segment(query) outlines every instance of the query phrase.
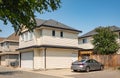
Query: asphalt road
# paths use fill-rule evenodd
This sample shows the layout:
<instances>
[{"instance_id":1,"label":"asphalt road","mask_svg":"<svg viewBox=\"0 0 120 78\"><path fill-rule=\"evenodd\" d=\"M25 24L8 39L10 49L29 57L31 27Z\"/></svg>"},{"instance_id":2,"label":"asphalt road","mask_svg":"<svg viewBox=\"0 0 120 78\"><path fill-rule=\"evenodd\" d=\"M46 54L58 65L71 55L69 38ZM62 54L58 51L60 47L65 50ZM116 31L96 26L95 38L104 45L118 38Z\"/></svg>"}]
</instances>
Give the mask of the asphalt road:
<instances>
[{"instance_id":1,"label":"asphalt road","mask_svg":"<svg viewBox=\"0 0 120 78\"><path fill-rule=\"evenodd\" d=\"M17 70L11 69L13 68L0 67L0 78L61 78L59 77L52 76L50 75L46 75L35 73L23 71Z\"/></svg>"}]
</instances>

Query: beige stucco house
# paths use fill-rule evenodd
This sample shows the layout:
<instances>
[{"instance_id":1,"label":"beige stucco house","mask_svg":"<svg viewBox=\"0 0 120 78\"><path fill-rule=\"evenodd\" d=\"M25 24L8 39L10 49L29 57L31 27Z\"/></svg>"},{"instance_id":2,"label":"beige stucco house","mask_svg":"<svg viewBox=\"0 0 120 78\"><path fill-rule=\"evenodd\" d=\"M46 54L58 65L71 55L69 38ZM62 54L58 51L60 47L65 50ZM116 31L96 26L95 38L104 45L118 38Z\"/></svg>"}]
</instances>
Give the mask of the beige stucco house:
<instances>
[{"instance_id":1,"label":"beige stucco house","mask_svg":"<svg viewBox=\"0 0 120 78\"><path fill-rule=\"evenodd\" d=\"M19 48L16 50L20 52L20 67L22 68L39 69L48 69L65 68L70 68L72 62L78 59L78 51L80 48L78 46L78 34L82 31L80 31L68 26L56 21L51 19L49 20L36 19L37 25L37 27L32 31L34 32L30 32L26 29L23 30L21 35L19 37Z\"/></svg>"},{"instance_id":2,"label":"beige stucco house","mask_svg":"<svg viewBox=\"0 0 120 78\"><path fill-rule=\"evenodd\" d=\"M19 44L19 37L14 34L16 33L13 33L13 34L6 38L0 38L0 65L5 66L10 66L11 64L10 63L18 60L19 51L18 53L16 50L18 48Z\"/></svg>"},{"instance_id":3,"label":"beige stucco house","mask_svg":"<svg viewBox=\"0 0 120 78\"><path fill-rule=\"evenodd\" d=\"M95 32L95 30L96 29L92 30L89 32L85 34L84 34L78 38L79 47L84 49L80 50L80 54L79 52L80 56L82 56L84 59L84 57L89 56L91 56L89 55L93 53L93 49L94 47L92 43L93 37L93 35L98 34ZM118 35L117 42L120 43L120 27L114 26L110 26L110 29L113 31ZM116 52L119 54L120 54L120 51Z\"/></svg>"}]
</instances>

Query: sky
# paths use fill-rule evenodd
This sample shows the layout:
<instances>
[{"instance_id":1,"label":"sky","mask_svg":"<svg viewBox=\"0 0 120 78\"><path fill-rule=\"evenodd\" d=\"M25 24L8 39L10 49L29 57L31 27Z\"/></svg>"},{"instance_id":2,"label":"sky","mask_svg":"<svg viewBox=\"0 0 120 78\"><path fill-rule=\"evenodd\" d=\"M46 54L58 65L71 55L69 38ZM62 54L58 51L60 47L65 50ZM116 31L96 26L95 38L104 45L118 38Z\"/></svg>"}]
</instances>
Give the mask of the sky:
<instances>
[{"instance_id":1,"label":"sky","mask_svg":"<svg viewBox=\"0 0 120 78\"><path fill-rule=\"evenodd\" d=\"M112 26L114 25L120 27L120 0L61 0L62 4L61 3L61 8L53 12L47 12L43 14L35 13L37 19L38 18L47 20L49 19L53 19L66 25L70 26L74 28L82 31L82 33L78 35L82 35L92 30L97 27L102 26ZM6 25L5 26L1 20L0 23L0 29L2 29L2 32L0 32L0 37L6 37L10 35L14 32L14 30L11 24L9 23Z\"/></svg>"}]
</instances>

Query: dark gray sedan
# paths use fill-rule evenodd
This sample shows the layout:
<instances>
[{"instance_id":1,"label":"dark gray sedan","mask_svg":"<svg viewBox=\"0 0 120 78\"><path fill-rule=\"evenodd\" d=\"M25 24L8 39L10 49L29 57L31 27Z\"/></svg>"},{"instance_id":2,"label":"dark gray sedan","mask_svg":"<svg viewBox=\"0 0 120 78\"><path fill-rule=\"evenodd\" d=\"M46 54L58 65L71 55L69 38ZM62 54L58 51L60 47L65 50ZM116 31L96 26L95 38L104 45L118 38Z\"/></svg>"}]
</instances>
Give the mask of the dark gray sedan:
<instances>
[{"instance_id":1,"label":"dark gray sedan","mask_svg":"<svg viewBox=\"0 0 120 78\"><path fill-rule=\"evenodd\" d=\"M92 70L103 70L104 69L104 65L97 61L93 59L83 59L80 61L76 61L72 63L71 69L74 71L87 71L88 72Z\"/></svg>"}]
</instances>

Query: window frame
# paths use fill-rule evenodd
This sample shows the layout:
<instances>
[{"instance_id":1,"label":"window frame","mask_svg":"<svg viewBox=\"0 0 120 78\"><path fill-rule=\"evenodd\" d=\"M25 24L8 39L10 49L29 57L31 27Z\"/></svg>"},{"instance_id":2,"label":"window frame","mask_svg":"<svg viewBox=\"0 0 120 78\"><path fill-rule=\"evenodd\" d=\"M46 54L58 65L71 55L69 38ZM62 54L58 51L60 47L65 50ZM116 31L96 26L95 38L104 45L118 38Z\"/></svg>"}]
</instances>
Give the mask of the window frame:
<instances>
[{"instance_id":1,"label":"window frame","mask_svg":"<svg viewBox=\"0 0 120 78\"><path fill-rule=\"evenodd\" d=\"M60 32L60 37L61 37L65 36L63 35L63 31Z\"/></svg>"},{"instance_id":2,"label":"window frame","mask_svg":"<svg viewBox=\"0 0 120 78\"><path fill-rule=\"evenodd\" d=\"M55 37L56 33L55 35L55 30L52 30L52 36Z\"/></svg>"},{"instance_id":3,"label":"window frame","mask_svg":"<svg viewBox=\"0 0 120 78\"><path fill-rule=\"evenodd\" d=\"M83 40L82 38L82 43L84 44L88 42L87 39L88 38L84 38Z\"/></svg>"}]
</instances>

